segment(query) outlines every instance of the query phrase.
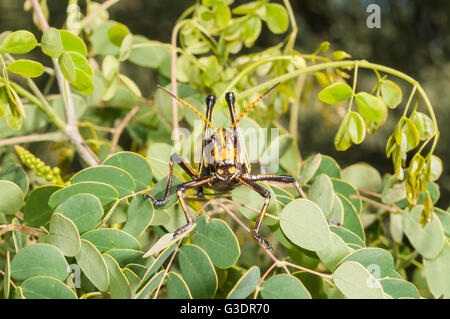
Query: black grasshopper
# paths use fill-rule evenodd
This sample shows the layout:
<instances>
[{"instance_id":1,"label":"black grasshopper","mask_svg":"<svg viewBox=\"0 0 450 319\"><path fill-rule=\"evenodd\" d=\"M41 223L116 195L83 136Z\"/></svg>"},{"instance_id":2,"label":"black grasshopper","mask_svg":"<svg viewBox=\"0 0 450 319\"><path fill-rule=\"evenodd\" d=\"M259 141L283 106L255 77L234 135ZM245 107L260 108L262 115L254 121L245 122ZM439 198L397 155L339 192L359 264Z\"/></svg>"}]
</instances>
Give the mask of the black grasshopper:
<instances>
[{"instance_id":1,"label":"black grasshopper","mask_svg":"<svg viewBox=\"0 0 450 319\"><path fill-rule=\"evenodd\" d=\"M157 199L148 193L143 196L150 198L155 206L163 205L168 202L170 192L173 170L173 163L176 163L193 179L176 187L179 201L187 220L187 224L178 229L174 233L174 237L183 232L194 222L186 207L183 193L191 189L198 189L201 195L204 188L220 191L228 191L239 185L245 185L260 194L265 200L251 234L267 248L271 249L270 243L263 238L259 232L261 224L270 201L271 194L268 190L256 182L263 181L293 184L301 197L305 198L303 191L294 177L287 175L263 174L250 174L251 169L247 153L244 146L238 123L263 97L280 83L270 88L243 110L237 118L235 112L235 97L233 92L226 93L225 97L229 110L232 125L228 128L215 128L211 123L213 107L216 101L215 96L209 94L206 98L206 118L190 104L158 85L158 87L195 112L204 122L202 138L202 157L198 170L194 171L183 159L178 153L172 154L169 163L169 171L164 199Z\"/></svg>"}]
</instances>

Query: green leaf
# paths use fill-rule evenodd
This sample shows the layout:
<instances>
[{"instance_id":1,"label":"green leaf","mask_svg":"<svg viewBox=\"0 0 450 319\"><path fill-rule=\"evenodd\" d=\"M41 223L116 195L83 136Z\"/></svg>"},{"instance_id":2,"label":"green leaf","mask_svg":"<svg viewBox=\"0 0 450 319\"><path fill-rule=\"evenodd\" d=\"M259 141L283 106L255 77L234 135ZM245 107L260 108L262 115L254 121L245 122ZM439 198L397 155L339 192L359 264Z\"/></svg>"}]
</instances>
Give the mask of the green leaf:
<instances>
[{"instance_id":1,"label":"green leaf","mask_svg":"<svg viewBox=\"0 0 450 319\"><path fill-rule=\"evenodd\" d=\"M265 15L267 25L271 32L276 34L280 34L286 32L288 28L289 24L289 19L287 11L282 5L275 3L268 3L266 6L266 17Z\"/></svg>"},{"instance_id":2,"label":"green leaf","mask_svg":"<svg viewBox=\"0 0 450 319\"><path fill-rule=\"evenodd\" d=\"M57 212L53 214L51 219L49 228L50 242L61 250L65 256L73 256L77 255L80 251L81 247L80 237L77 228L72 220Z\"/></svg>"},{"instance_id":3,"label":"green leaf","mask_svg":"<svg viewBox=\"0 0 450 319\"><path fill-rule=\"evenodd\" d=\"M24 224L34 227L38 227L43 226L49 222L52 214L52 207L48 206L49 199L52 194L58 190L62 189L62 186L53 185L45 185L34 188L28 196L24 208Z\"/></svg>"},{"instance_id":4,"label":"green leaf","mask_svg":"<svg viewBox=\"0 0 450 319\"><path fill-rule=\"evenodd\" d=\"M343 227L351 231L357 235L364 241L365 239L365 235L363 226L355 207L353 205L346 197L340 194L337 194L341 200L342 203L344 208L344 220Z\"/></svg>"},{"instance_id":5,"label":"green leaf","mask_svg":"<svg viewBox=\"0 0 450 319\"><path fill-rule=\"evenodd\" d=\"M349 261L341 264L335 271L333 275L333 280L338 288L347 298L356 299L379 299L383 298L383 290L381 284L359 263L353 261Z\"/></svg>"},{"instance_id":6,"label":"green leaf","mask_svg":"<svg viewBox=\"0 0 450 319\"><path fill-rule=\"evenodd\" d=\"M60 34L61 40L64 50L65 51L74 51L79 53L84 56L86 56L88 52L85 44L82 39L75 35L69 31L65 30L58 30Z\"/></svg>"},{"instance_id":7,"label":"green leaf","mask_svg":"<svg viewBox=\"0 0 450 319\"><path fill-rule=\"evenodd\" d=\"M154 273L156 273L167 259L174 251L176 247L176 245L172 245L160 253L156 259L154 259L152 263L148 268L142 277L142 279L139 285L139 287L143 287L151 277ZM145 254L143 257L146 258Z\"/></svg>"},{"instance_id":8,"label":"green leaf","mask_svg":"<svg viewBox=\"0 0 450 319\"><path fill-rule=\"evenodd\" d=\"M119 61L124 62L122 61L126 61L129 57L132 49L133 39L134 39L132 34L127 34L123 40L120 46L119 55Z\"/></svg>"},{"instance_id":9,"label":"green leaf","mask_svg":"<svg viewBox=\"0 0 450 319\"><path fill-rule=\"evenodd\" d=\"M141 251L132 249L114 248L105 252L107 254L115 259L121 268L125 267L130 264L138 264L148 266L152 263L152 258L144 259L143 257L144 253Z\"/></svg>"},{"instance_id":10,"label":"green leaf","mask_svg":"<svg viewBox=\"0 0 450 319\"><path fill-rule=\"evenodd\" d=\"M124 39L130 32L128 28L123 24L119 23L116 23L108 29L108 37L111 43L118 47L120 47Z\"/></svg>"},{"instance_id":11,"label":"green leaf","mask_svg":"<svg viewBox=\"0 0 450 319\"><path fill-rule=\"evenodd\" d=\"M194 298L209 298L213 297L217 289L218 279L214 267L205 251L196 245L186 244L180 248L178 255L179 263L182 275L188 286L191 293Z\"/></svg>"},{"instance_id":12,"label":"green leaf","mask_svg":"<svg viewBox=\"0 0 450 319\"><path fill-rule=\"evenodd\" d=\"M414 122L407 118L404 118L404 124L401 131L402 139L402 143L404 139L406 142L406 151L409 151L413 149L419 144L420 140L419 132L418 131L414 123Z\"/></svg>"},{"instance_id":13,"label":"green leaf","mask_svg":"<svg viewBox=\"0 0 450 319\"><path fill-rule=\"evenodd\" d=\"M424 258L423 262L425 269L427 283L429 288L433 295L437 298L441 296L445 298L450 298L450 288L449 284L450 280L450 272L448 271L450 262L450 245L446 243L440 254L436 257L432 259Z\"/></svg>"},{"instance_id":14,"label":"green leaf","mask_svg":"<svg viewBox=\"0 0 450 319\"><path fill-rule=\"evenodd\" d=\"M345 243L351 247L363 248L365 245L361 238L350 230L340 227L332 225L331 224L330 229L330 230L344 240Z\"/></svg>"},{"instance_id":15,"label":"green leaf","mask_svg":"<svg viewBox=\"0 0 450 319\"><path fill-rule=\"evenodd\" d=\"M75 67L76 68L80 69L90 76L91 78L94 74L93 70L86 57L77 52L73 51L66 52L71 58Z\"/></svg>"},{"instance_id":16,"label":"green leaf","mask_svg":"<svg viewBox=\"0 0 450 319\"><path fill-rule=\"evenodd\" d=\"M82 194L76 194L68 198L60 204L55 208L55 212L58 212L73 221L77 228L79 233L81 234L97 227L100 223L104 212L100 200L92 194Z\"/></svg>"},{"instance_id":17,"label":"green leaf","mask_svg":"<svg viewBox=\"0 0 450 319\"><path fill-rule=\"evenodd\" d=\"M76 79L76 75L75 66L73 61L71 57L67 52L63 52L60 56L58 60L61 71L66 79L70 82L74 82Z\"/></svg>"},{"instance_id":18,"label":"green leaf","mask_svg":"<svg viewBox=\"0 0 450 319\"><path fill-rule=\"evenodd\" d=\"M417 299L420 298L419 292L415 286L411 283L404 280L399 279L395 278L384 278L380 280L381 284L385 293L389 294L392 298L413 298Z\"/></svg>"},{"instance_id":19,"label":"green leaf","mask_svg":"<svg viewBox=\"0 0 450 319\"><path fill-rule=\"evenodd\" d=\"M152 180L152 171L150 166L147 160L142 156L136 153L130 152L119 152L108 157L102 164L103 165L115 166L124 170L129 173L134 180L136 184L136 191L141 191L149 187Z\"/></svg>"},{"instance_id":20,"label":"green leaf","mask_svg":"<svg viewBox=\"0 0 450 319\"><path fill-rule=\"evenodd\" d=\"M19 186L23 193L26 194L28 190L29 182L28 177L24 171L19 165L13 163L10 163L2 165L2 168L0 172L0 180L7 180L12 182Z\"/></svg>"},{"instance_id":21,"label":"green leaf","mask_svg":"<svg viewBox=\"0 0 450 319\"><path fill-rule=\"evenodd\" d=\"M227 4L223 2L219 2L215 7L214 12L214 18L216 23L219 28L223 28L227 26L231 19L231 13L230 9Z\"/></svg>"},{"instance_id":22,"label":"green leaf","mask_svg":"<svg viewBox=\"0 0 450 319\"><path fill-rule=\"evenodd\" d=\"M319 206L324 216L328 216L330 214L333 207L334 199L334 193L332 183L329 177L324 174L322 174L316 177L308 192L308 198Z\"/></svg>"},{"instance_id":23,"label":"green leaf","mask_svg":"<svg viewBox=\"0 0 450 319\"><path fill-rule=\"evenodd\" d=\"M314 202L304 199L296 199L287 205L282 211L280 215L280 225L283 232L292 242L301 247L310 250L316 251L322 249L328 245L331 238L330 231L326 220L319 206L317 206Z\"/></svg>"},{"instance_id":24,"label":"green leaf","mask_svg":"<svg viewBox=\"0 0 450 319\"><path fill-rule=\"evenodd\" d=\"M360 264L376 279L388 277L392 277L392 275L394 268L394 262L393 258L386 250L378 248L363 248L355 251L350 254L343 259L342 262L343 263L350 261L358 262Z\"/></svg>"},{"instance_id":25,"label":"green leaf","mask_svg":"<svg viewBox=\"0 0 450 319\"><path fill-rule=\"evenodd\" d=\"M112 299L131 299L131 290L130 285L127 279L120 268L117 262L112 257L107 254L106 253L103 257L107 265L110 281L109 291Z\"/></svg>"},{"instance_id":26,"label":"green leaf","mask_svg":"<svg viewBox=\"0 0 450 319\"><path fill-rule=\"evenodd\" d=\"M165 205L157 206L154 208L157 210L166 209L174 205L178 200L177 193L176 195L176 190L179 185L184 183L174 176L172 176L172 180L170 189L170 193L168 201ZM167 183L167 177L165 177L165 178L156 183L152 189L151 188L150 194L155 197L154 198L158 199L162 199L165 195L165 191Z\"/></svg>"},{"instance_id":27,"label":"green leaf","mask_svg":"<svg viewBox=\"0 0 450 319\"><path fill-rule=\"evenodd\" d=\"M138 194L132 199L127 211L127 221L122 229L124 231L135 237L138 237L148 228L152 221L154 215L154 211L153 206L150 200L142 195Z\"/></svg>"},{"instance_id":28,"label":"green leaf","mask_svg":"<svg viewBox=\"0 0 450 319\"><path fill-rule=\"evenodd\" d=\"M323 263L330 271L334 271L334 270L341 260L351 252L350 248L345 244L344 240L340 238L337 234L331 232L331 239L328 245L324 248L318 251L317 250L317 254Z\"/></svg>"},{"instance_id":29,"label":"green leaf","mask_svg":"<svg viewBox=\"0 0 450 319\"><path fill-rule=\"evenodd\" d=\"M192 243L203 249L208 255L214 265L219 268L228 268L235 264L240 255L240 249L238 241L236 237L228 225L222 220L215 218L211 219L207 216L201 216L195 220L197 225L193 230L191 235L192 237Z\"/></svg>"},{"instance_id":30,"label":"green leaf","mask_svg":"<svg viewBox=\"0 0 450 319\"><path fill-rule=\"evenodd\" d=\"M366 127L363 119L358 113L351 111L350 113L349 111L348 126L348 135L349 135L352 142L356 144L359 144L364 140L366 131Z\"/></svg>"},{"instance_id":31,"label":"green leaf","mask_svg":"<svg viewBox=\"0 0 450 319\"><path fill-rule=\"evenodd\" d=\"M136 185L132 177L124 170L113 166L101 165L103 166L91 167L82 170L73 176L70 183L75 184L81 182L99 182L107 184L111 186L118 191L119 197L123 197L129 195L135 191Z\"/></svg>"},{"instance_id":32,"label":"green leaf","mask_svg":"<svg viewBox=\"0 0 450 319\"><path fill-rule=\"evenodd\" d=\"M121 230L117 229L104 228L100 228L84 233L81 238L89 241L102 253L114 248L125 248L139 250L141 249L140 244L136 239L129 234Z\"/></svg>"},{"instance_id":33,"label":"green leaf","mask_svg":"<svg viewBox=\"0 0 450 319\"><path fill-rule=\"evenodd\" d=\"M314 175L312 179L313 182L315 178L321 174L325 174L331 178L341 178L341 174L340 170L341 170L338 164L332 157L325 155L321 154L321 160L319 168L317 170ZM311 159L313 158L312 157L308 159L308 164Z\"/></svg>"},{"instance_id":34,"label":"green leaf","mask_svg":"<svg viewBox=\"0 0 450 319\"><path fill-rule=\"evenodd\" d=\"M262 28L262 24L261 19L257 16L253 16L248 19L248 20L244 22L242 30L242 35L244 43L246 47L251 47L259 36L261 32Z\"/></svg>"},{"instance_id":35,"label":"green leaf","mask_svg":"<svg viewBox=\"0 0 450 319\"><path fill-rule=\"evenodd\" d=\"M381 86L381 94L382 96L389 108L394 109L401 103L402 99L402 92L399 86L392 81L388 80L383 80Z\"/></svg>"},{"instance_id":36,"label":"green leaf","mask_svg":"<svg viewBox=\"0 0 450 319\"><path fill-rule=\"evenodd\" d=\"M349 99L352 95L352 88L347 84L343 82L337 82L331 84L325 88L320 91L318 96L321 101L328 104L335 104L342 101Z\"/></svg>"},{"instance_id":37,"label":"green leaf","mask_svg":"<svg viewBox=\"0 0 450 319\"><path fill-rule=\"evenodd\" d=\"M6 180L0 180L0 213L6 214L8 215L13 214L18 211L19 211L23 204L24 195L20 187L16 184L10 181Z\"/></svg>"},{"instance_id":38,"label":"green leaf","mask_svg":"<svg viewBox=\"0 0 450 319\"><path fill-rule=\"evenodd\" d=\"M90 75L81 69L77 68L75 68L76 77L74 82L71 82L72 86L79 92L82 94L86 95L90 95L92 94L94 90L94 86L92 78Z\"/></svg>"},{"instance_id":39,"label":"green leaf","mask_svg":"<svg viewBox=\"0 0 450 319\"><path fill-rule=\"evenodd\" d=\"M355 196L359 196L359 193L355 187L351 184L341 179L333 178L331 178L331 179L335 193L338 193L342 195L352 203L356 210L358 214L360 214L362 209L362 206L361 199L357 198L355 198Z\"/></svg>"},{"instance_id":40,"label":"green leaf","mask_svg":"<svg viewBox=\"0 0 450 319\"><path fill-rule=\"evenodd\" d=\"M91 37L91 41L93 48L98 54L103 56L110 55L117 55L119 52L119 48L110 42L108 34L109 29L115 24L113 21L108 21L95 28L93 32Z\"/></svg>"},{"instance_id":41,"label":"green leaf","mask_svg":"<svg viewBox=\"0 0 450 319\"><path fill-rule=\"evenodd\" d=\"M60 34L58 30L54 28L51 27L44 32L41 39L41 47L43 52L49 56L53 58L59 58L63 51L64 50Z\"/></svg>"},{"instance_id":42,"label":"green leaf","mask_svg":"<svg viewBox=\"0 0 450 319\"><path fill-rule=\"evenodd\" d=\"M135 298L138 299L146 299L152 292L160 283L164 274L165 270L161 270L161 271L148 281L146 285L136 294Z\"/></svg>"},{"instance_id":43,"label":"green leaf","mask_svg":"<svg viewBox=\"0 0 450 319\"><path fill-rule=\"evenodd\" d=\"M19 30L8 34L3 40L1 44L0 51L1 52L9 53L14 54L23 54L27 53L35 48L37 44L37 41L35 37L31 32L23 30Z\"/></svg>"},{"instance_id":44,"label":"green leaf","mask_svg":"<svg viewBox=\"0 0 450 319\"><path fill-rule=\"evenodd\" d=\"M33 78L38 77L42 75L44 71L44 67L41 63L30 60L22 59L20 59L15 61L8 65L7 70L14 73L27 77L29 77Z\"/></svg>"},{"instance_id":45,"label":"green leaf","mask_svg":"<svg viewBox=\"0 0 450 319\"><path fill-rule=\"evenodd\" d=\"M150 167L151 165L153 175L156 180L160 181L167 176L169 168L168 167L169 160L171 155L173 146L165 143L152 143L148 149L147 153L147 157L149 161Z\"/></svg>"},{"instance_id":46,"label":"green leaf","mask_svg":"<svg viewBox=\"0 0 450 319\"><path fill-rule=\"evenodd\" d=\"M61 281L57 279L51 277L43 276L36 276L26 280L21 284L21 288L23 292L24 297L28 299L77 299L77 297L73 291L66 285Z\"/></svg>"},{"instance_id":47,"label":"green leaf","mask_svg":"<svg viewBox=\"0 0 450 319\"><path fill-rule=\"evenodd\" d=\"M450 213L447 211L445 211L436 207L435 206L434 211L436 215L439 219L440 220L444 230L445 234L449 237L450 237Z\"/></svg>"},{"instance_id":48,"label":"green leaf","mask_svg":"<svg viewBox=\"0 0 450 319\"><path fill-rule=\"evenodd\" d=\"M405 234L415 249L426 258L434 258L438 256L444 246L445 238L442 225L439 219L435 215L430 223L429 221L423 228L420 222L421 215L424 208L423 205L417 205L411 210L408 209L403 212L403 226Z\"/></svg>"},{"instance_id":49,"label":"green leaf","mask_svg":"<svg viewBox=\"0 0 450 319\"><path fill-rule=\"evenodd\" d=\"M380 122L383 118L384 110L383 102L376 97L366 92L360 92L355 95L355 101L357 105L359 113L365 119L366 123L370 122L374 122L376 123Z\"/></svg>"},{"instance_id":50,"label":"green leaf","mask_svg":"<svg viewBox=\"0 0 450 319\"><path fill-rule=\"evenodd\" d=\"M68 198L77 194L84 193L92 194L98 198L103 206L107 205L118 199L119 196L117 191L111 186L107 184L98 182L78 182L80 183L73 184L67 187L61 189L55 192L50 197L48 203L50 207L54 208Z\"/></svg>"},{"instance_id":51,"label":"green leaf","mask_svg":"<svg viewBox=\"0 0 450 319\"><path fill-rule=\"evenodd\" d=\"M77 263L80 267L84 274L96 288L103 292L107 290L109 285L109 277L107 265L103 257L99 251L92 243L85 239L81 239L81 249L79 254L75 256Z\"/></svg>"},{"instance_id":52,"label":"green leaf","mask_svg":"<svg viewBox=\"0 0 450 319\"><path fill-rule=\"evenodd\" d=\"M311 299L311 295L300 280L295 277L291 275L285 274L279 274L271 277L262 284L260 292L263 299Z\"/></svg>"},{"instance_id":53,"label":"green leaf","mask_svg":"<svg viewBox=\"0 0 450 319\"><path fill-rule=\"evenodd\" d=\"M167 283L166 285L167 289L167 293L168 299L192 299L192 296L186 283L181 276L177 273L171 271L171 272L168 273L167 278Z\"/></svg>"},{"instance_id":54,"label":"green leaf","mask_svg":"<svg viewBox=\"0 0 450 319\"><path fill-rule=\"evenodd\" d=\"M335 136L334 142L336 150L340 151L344 151L348 149L352 144L352 140L351 137L349 133L349 125L350 113L352 112L348 112L346 116L344 118Z\"/></svg>"},{"instance_id":55,"label":"green leaf","mask_svg":"<svg viewBox=\"0 0 450 319\"><path fill-rule=\"evenodd\" d=\"M237 282L227 295L227 299L244 299L248 297L252 292L254 292L259 282L261 274L260 275L260 270L257 266L253 266L247 270Z\"/></svg>"},{"instance_id":56,"label":"green leaf","mask_svg":"<svg viewBox=\"0 0 450 319\"><path fill-rule=\"evenodd\" d=\"M435 132L435 128L433 122L429 116L421 112L414 111L411 116L410 118L411 120L414 124L419 134L420 140L425 140L431 137Z\"/></svg>"},{"instance_id":57,"label":"green leaf","mask_svg":"<svg viewBox=\"0 0 450 319\"><path fill-rule=\"evenodd\" d=\"M167 48L156 45L151 44L148 39L144 38L145 37L133 36L133 42L132 49L129 56L128 60L131 62L141 66L155 69L161 66L166 56L170 56L170 52Z\"/></svg>"},{"instance_id":58,"label":"green leaf","mask_svg":"<svg viewBox=\"0 0 450 319\"><path fill-rule=\"evenodd\" d=\"M362 162L355 164L351 165L345 168L341 171L342 179L348 182L358 189L368 190L374 192L380 192L382 184L382 179L378 171L374 168L368 164Z\"/></svg>"},{"instance_id":59,"label":"green leaf","mask_svg":"<svg viewBox=\"0 0 450 319\"><path fill-rule=\"evenodd\" d=\"M341 224L343 223L344 217L344 208L342 203L339 197L335 192L334 195L333 193L334 197L333 205L332 209L328 215L325 215L328 221L337 222Z\"/></svg>"},{"instance_id":60,"label":"green leaf","mask_svg":"<svg viewBox=\"0 0 450 319\"><path fill-rule=\"evenodd\" d=\"M49 97L50 106L51 105L55 112L62 120L66 121L66 118L64 102L61 95L59 94ZM84 114L87 108L87 106L86 102L80 95L76 94L72 94L72 98L74 106L75 111L75 115L77 119L81 119L81 118Z\"/></svg>"},{"instance_id":61,"label":"green leaf","mask_svg":"<svg viewBox=\"0 0 450 319\"><path fill-rule=\"evenodd\" d=\"M122 74L119 74L118 76L121 82L129 89L131 93L137 97L142 97L142 94L139 88L135 82L133 80L126 76Z\"/></svg>"},{"instance_id":62,"label":"green leaf","mask_svg":"<svg viewBox=\"0 0 450 319\"><path fill-rule=\"evenodd\" d=\"M14 257L11 263L11 276L16 280L21 281L36 276L50 276L60 280L66 279L69 273L69 268L64 256L60 250L54 246L38 243L22 248Z\"/></svg>"}]
</instances>

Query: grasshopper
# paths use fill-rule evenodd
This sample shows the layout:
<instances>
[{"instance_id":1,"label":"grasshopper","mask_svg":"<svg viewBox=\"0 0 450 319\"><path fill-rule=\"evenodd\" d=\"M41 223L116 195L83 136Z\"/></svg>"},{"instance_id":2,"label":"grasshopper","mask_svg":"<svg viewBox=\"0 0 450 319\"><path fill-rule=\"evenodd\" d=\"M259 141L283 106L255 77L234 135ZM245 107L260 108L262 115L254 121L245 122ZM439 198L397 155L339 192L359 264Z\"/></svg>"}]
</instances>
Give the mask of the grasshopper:
<instances>
[{"instance_id":1,"label":"grasshopper","mask_svg":"<svg viewBox=\"0 0 450 319\"><path fill-rule=\"evenodd\" d=\"M232 125L228 128L214 127L211 122L212 113L216 100L215 95L207 95L206 100L206 116L202 115L196 108L164 88L158 85L159 88L190 109L202 119L204 123L202 138L201 159L197 172L189 166L178 153L171 154L169 165L169 170L164 198L160 200L149 194L143 194L147 198L151 198L153 205L158 206L166 204L169 199L174 161L192 178L192 180L179 185L176 192L179 202L187 220L187 224L174 231L174 238L192 226L193 220L187 209L183 194L190 189L197 189L201 197L203 193L203 187L217 191L228 191L239 185L243 185L252 189L264 198L264 202L252 231L254 238L267 249L272 250L270 243L259 233L262 222L271 198L270 191L258 184L259 181L293 184L302 198L306 198L300 186L294 177L287 175L265 174L251 174L251 168L247 152L245 148L239 126L239 122L259 101L279 84L278 83L266 91L244 109L240 115L236 117L235 104L235 96L233 92L226 93L225 97L229 110Z\"/></svg>"}]
</instances>

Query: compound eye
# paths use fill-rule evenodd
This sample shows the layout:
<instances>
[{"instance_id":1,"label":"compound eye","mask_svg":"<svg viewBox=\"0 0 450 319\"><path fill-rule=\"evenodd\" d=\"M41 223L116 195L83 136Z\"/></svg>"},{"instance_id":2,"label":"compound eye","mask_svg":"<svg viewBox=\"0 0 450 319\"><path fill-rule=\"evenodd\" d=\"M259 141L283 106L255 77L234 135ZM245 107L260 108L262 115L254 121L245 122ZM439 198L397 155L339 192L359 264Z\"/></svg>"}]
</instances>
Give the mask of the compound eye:
<instances>
[{"instance_id":1,"label":"compound eye","mask_svg":"<svg viewBox=\"0 0 450 319\"><path fill-rule=\"evenodd\" d=\"M230 167L228 170L230 174L234 174L236 172L236 168L234 167Z\"/></svg>"},{"instance_id":2,"label":"compound eye","mask_svg":"<svg viewBox=\"0 0 450 319\"><path fill-rule=\"evenodd\" d=\"M217 172L219 174L223 174L224 173L223 169L218 169Z\"/></svg>"}]
</instances>

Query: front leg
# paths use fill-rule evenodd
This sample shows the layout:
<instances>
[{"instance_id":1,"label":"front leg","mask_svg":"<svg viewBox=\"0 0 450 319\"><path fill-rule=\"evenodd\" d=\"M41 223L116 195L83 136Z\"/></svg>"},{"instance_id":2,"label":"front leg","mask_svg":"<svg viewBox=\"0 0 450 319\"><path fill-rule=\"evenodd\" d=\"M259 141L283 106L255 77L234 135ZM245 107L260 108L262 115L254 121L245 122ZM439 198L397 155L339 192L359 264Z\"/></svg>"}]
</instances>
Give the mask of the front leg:
<instances>
[{"instance_id":1,"label":"front leg","mask_svg":"<svg viewBox=\"0 0 450 319\"><path fill-rule=\"evenodd\" d=\"M183 197L183 193L188 190L191 189L199 187L212 181L214 177L204 177L191 181L187 182L178 186L177 191L177 195L182 209L185 215L187 222L184 226L181 227L174 231L174 238L185 231L188 228L192 225L193 219L191 215L190 215L186 206L186 204Z\"/></svg>"}]
</instances>

